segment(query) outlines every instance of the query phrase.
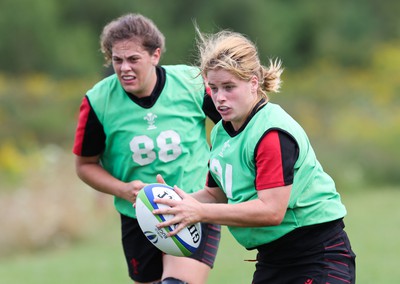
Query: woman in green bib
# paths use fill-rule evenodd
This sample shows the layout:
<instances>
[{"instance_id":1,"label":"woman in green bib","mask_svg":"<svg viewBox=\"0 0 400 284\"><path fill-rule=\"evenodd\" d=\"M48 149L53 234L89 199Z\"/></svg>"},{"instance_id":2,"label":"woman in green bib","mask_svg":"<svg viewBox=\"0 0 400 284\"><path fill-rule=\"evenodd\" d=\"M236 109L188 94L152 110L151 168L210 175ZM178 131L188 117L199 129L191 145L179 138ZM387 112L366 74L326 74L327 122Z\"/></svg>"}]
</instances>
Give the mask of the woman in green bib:
<instances>
[{"instance_id":1,"label":"woman in green bib","mask_svg":"<svg viewBox=\"0 0 400 284\"><path fill-rule=\"evenodd\" d=\"M112 21L104 27L101 37L101 49L108 65L111 63L115 73L97 83L87 92L82 101L73 151L76 156L76 171L80 178L90 186L99 191L114 196L114 204L121 217L122 243L130 278L136 283L191 284L204 284L214 263L220 239L220 225L202 224L203 237L199 249L189 257L178 257L164 254L151 243L143 233L138 224L134 206L137 192L147 183L156 182L155 177L156 173L163 173L166 182L178 185L193 192L204 187L210 150L207 140L205 125L207 116L216 121L221 119L206 91L203 78L199 74L199 68L183 65L158 65L165 48L164 36L150 19L138 14L126 14ZM192 177L190 172L197 172L198 176Z\"/></svg>"},{"instance_id":2,"label":"woman in green bib","mask_svg":"<svg viewBox=\"0 0 400 284\"><path fill-rule=\"evenodd\" d=\"M270 102L267 93L278 92L280 88L282 68L280 60L271 60L267 68L260 63L256 47L249 39L239 33L224 31L211 35L203 35L197 29L199 37L200 68L210 88L213 101L222 119L213 129L211 135L212 148L206 188L190 195L175 187L183 201L159 199L155 202L171 205L170 209L159 209L153 213L174 214L174 218L159 225L179 224L170 235L176 234L185 226L198 222L210 222L227 226L234 237L245 249L258 249L256 268L252 283L314 283L355 283L355 256L344 228L343 218L346 214L346 210L335 187L334 181L323 169L318 161L308 138L302 127L278 105Z\"/></svg>"}]
</instances>

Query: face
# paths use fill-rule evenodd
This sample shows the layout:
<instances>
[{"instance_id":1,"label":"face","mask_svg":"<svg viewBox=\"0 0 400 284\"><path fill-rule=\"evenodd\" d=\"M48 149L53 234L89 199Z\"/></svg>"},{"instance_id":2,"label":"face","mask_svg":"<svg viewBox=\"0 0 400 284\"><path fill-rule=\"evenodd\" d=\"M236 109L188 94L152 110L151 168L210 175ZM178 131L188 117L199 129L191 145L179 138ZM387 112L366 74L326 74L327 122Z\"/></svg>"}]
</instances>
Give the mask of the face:
<instances>
[{"instance_id":1,"label":"face","mask_svg":"<svg viewBox=\"0 0 400 284\"><path fill-rule=\"evenodd\" d=\"M138 97L143 97L150 96L153 89L156 83L157 79L155 68L159 61L160 57L160 51L158 48L153 54L149 54L137 41L129 40L123 40L115 43L112 49L112 63L114 70L117 75L120 82L125 91L133 94Z\"/></svg>"},{"instance_id":2,"label":"face","mask_svg":"<svg viewBox=\"0 0 400 284\"><path fill-rule=\"evenodd\" d=\"M226 70L220 69L215 70L208 71L207 76L207 81L212 93L212 98L215 105L223 120L231 122L235 130L238 130L244 123L255 105L259 101L257 94L258 81L256 75L249 81L245 81L238 78Z\"/></svg>"}]
</instances>

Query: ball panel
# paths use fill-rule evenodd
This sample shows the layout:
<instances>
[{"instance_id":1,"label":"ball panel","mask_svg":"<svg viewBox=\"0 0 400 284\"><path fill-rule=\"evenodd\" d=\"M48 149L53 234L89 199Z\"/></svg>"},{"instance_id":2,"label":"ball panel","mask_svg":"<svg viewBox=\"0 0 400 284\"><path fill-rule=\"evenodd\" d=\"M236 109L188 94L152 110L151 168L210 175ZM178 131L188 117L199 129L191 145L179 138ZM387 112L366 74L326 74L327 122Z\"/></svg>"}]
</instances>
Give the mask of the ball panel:
<instances>
[{"instance_id":1,"label":"ball panel","mask_svg":"<svg viewBox=\"0 0 400 284\"><path fill-rule=\"evenodd\" d=\"M155 197L160 198L167 198L177 200L181 200L180 196L173 190L173 188L167 185L163 184L152 184L151 186L147 187L144 188L145 193L147 198L150 202L151 206L155 209L162 208L162 209L170 207L169 206L162 204L158 204L153 201ZM159 221L160 222L164 222L174 217L171 215L154 215ZM168 231L170 231L174 230L170 227L166 227L170 230Z\"/></svg>"},{"instance_id":2,"label":"ball panel","mask_svg":"<svg viewBox=\"0 0 400 284\"><path fill-rule=\"evenodd\" d=\"M181 200L181 197L170 186L163 184L151 184L144 187L138 194L136 204L136 212L139 225L149 241L158 248L166 253L177 256L190 256L199 246L201 239L201 227L200 223L189 226L185 228L175 236L167 237L167 233L173 230L175 226L171 226L159 229L155 226L159 223L173 218L173 215L156 215L152 214L152 210L159 208L167 208L170 206L154 203L154 198L168 198L176 200Z\"/></svg>"},{"instance_id":3,"label":"ball panel","mask_svg":"<svg viewBox=\"0 0 400 284\"><path fill-rule=\"evenodd\" d=\"M196 251L196 250L199 246L201 239L201 227L200 223L198 223L187 227L182 230L179 234L172 237L177 246L179 246L181 251L187 251L188 254L184 254L186 255L190 255ZM180 238L183 234L184 238Z\"/></svg>"},{"instance_id":4,"label":"ball panel","mask_svg":"<svg viewBox=\"0 0 400 284\"><path fill-rule=\"evenodd\" d=\"M159 191L164 189L160 187L157 185L159 187L144 187L143 190L139 191L137 198L138 199L143 202L143 204L151 214L152 216L158 220L158 222L163 222L167 219L164 217L168 215L153 215L151 212L155 209L163 208L167 208L168 206L162 204L158 204L154 202L154 191L161 192ZM142 212L140 211L144 210L142 208L138 210L136 204L136 211ZM165 186L161 184L160 184L160 186Z\"/></svg>"}]
</instances>

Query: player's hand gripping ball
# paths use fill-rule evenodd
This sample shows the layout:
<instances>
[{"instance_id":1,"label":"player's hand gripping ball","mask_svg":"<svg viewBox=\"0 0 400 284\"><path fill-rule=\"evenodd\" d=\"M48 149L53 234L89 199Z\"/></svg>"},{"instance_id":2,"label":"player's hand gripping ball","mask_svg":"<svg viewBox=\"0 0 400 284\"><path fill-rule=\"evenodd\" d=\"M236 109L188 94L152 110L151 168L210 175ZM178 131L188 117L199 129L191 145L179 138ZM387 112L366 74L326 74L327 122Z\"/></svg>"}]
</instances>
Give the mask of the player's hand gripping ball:
<instances>
[{"instance_id":1,"label":"player's hand gripping ball","mask_svg":"<svg viewBox=\"0 0 400 284\"><path fill-rule=\"evenodd\" d=\"M143 189L139 191L136 201L136 213L138 222L141 229L149 241L160 250L168 254L176 256L189 256L195 252L201 241L201 224L198 223L188 226L182 230L176 235L171 237L167 237L167 233L175 229L171 226L158 229L156 225L164 221L171 219L174 215L166 215L162 214L158 215L153 215L152 210L160 208L168 208L168 205L154 203L154 198L168 198L176 200L181 200L181 197L176 193L172 187L164 184L155 183L146 185Z\"/></svg>"}]
</instances>

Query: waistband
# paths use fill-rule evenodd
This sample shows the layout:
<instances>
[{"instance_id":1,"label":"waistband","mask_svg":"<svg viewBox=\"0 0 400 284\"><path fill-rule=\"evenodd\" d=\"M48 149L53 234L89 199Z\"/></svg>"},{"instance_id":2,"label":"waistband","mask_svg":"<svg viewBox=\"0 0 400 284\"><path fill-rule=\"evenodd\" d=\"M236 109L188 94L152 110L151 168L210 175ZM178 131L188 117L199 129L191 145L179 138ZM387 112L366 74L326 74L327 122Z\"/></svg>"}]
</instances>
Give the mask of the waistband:
<instances>
[{"instance_id":1,"label":"waistband","mask_svg":"<svg viewBox=\"0 0 400 284\"><path fill-rule=\"evenodd\" d=\"M343 230L345 226L342 218L333 221L324 223L301 227L296 229L280 238L270 243L253 248L258 250L261 254L269 254L271 255L281 251L302 251L314 246L327 240L338 234Z\"/></svg>"}]
</instances>

